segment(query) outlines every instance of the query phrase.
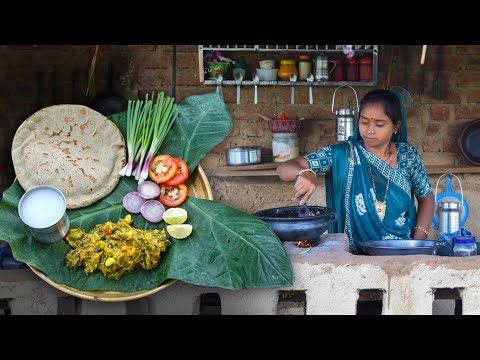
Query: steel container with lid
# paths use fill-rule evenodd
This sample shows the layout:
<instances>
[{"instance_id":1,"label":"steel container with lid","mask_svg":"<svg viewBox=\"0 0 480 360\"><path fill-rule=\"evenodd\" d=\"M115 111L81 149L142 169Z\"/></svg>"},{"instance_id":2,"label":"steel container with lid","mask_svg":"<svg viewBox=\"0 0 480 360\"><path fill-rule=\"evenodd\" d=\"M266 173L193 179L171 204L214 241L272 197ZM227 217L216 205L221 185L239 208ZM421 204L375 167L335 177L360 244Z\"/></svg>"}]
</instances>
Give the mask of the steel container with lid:
<instances>
[{"instance_id":1,"label":"steel container with lid","mask_svg":"<svg viewBox=\"0 0 480 360\"><path fill-rule=\"evenodd\" d=\"M226 164L229 166L250 165L257 164L261 163L262 159L262 152L261 147L251 146L253 147L245 146L241 146L243 147L230 148L226 150Z\"/></svg>"},{"instance_id":2,"label":"steel container with lid","mask_svg":"<svg viewBox=\"0 0 480 360\"><path fill-rule=\"evenodd\" d=\"M355 110L348 108L342 108L335 111L337 123L337 128L336 141L345 141L353 134L353 130L355 118ZM345 86L350 87L354 91L357 104L357 110L359 110L358 98L355 89L348 85L342 85L337 88L334 92L332 102L332 113L334 112L335 94L338 89Z\"/></svg>"},{"instance_id":3,"label":"steel container with lid","mask_svg":"<svg viewBox=\"0 0 480 360\"><path fill-rule=\"evenodd\" d=\"M439 216L440 228L441 232L446 233L453 233L460 230L460 221L461 203L456 201L442 201L437 203L437 209Z\"/></svg>"}]
</instances>

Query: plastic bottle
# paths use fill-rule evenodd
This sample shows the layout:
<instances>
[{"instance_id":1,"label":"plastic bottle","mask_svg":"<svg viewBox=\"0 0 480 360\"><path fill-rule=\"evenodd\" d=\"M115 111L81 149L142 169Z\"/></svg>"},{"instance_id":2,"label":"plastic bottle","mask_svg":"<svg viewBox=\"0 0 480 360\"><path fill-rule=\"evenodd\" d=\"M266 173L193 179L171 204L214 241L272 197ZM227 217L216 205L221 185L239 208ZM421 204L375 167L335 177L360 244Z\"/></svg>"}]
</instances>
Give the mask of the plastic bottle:
<instances>
[{"instance_id":1,"label":"plastic bottle","mask_svg":"<svg viewBox=\"0 0 480 360\"><path fill-rule=\"evenodd\" d=\"M461 257L468 256L477 255L476 237L472 236L457 236L453 238L454 247L453 245L453 253L455 257Z\"/></svg>"}]
</instances>

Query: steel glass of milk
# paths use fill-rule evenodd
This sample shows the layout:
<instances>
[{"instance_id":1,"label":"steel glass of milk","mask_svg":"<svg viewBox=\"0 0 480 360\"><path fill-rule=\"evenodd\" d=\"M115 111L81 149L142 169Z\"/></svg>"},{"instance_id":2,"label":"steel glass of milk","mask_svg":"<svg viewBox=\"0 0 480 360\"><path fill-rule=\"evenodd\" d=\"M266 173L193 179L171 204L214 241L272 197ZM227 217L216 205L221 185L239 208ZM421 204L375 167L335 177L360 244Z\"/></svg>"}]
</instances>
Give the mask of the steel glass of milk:
<instances>
[{"instance_id":1,"label":"steel glass of milk","mask_svg":"<svg viewBox=\"0 0 480 360\"><path fill-rule=\"evenodd\" d=\"M21 198L18 205L18 213L26 228L30 230L34 238L38 241L42 243L50 244L58 241L65 237L69 230L70 226L69 218L66 212L66 200L64 195L58 188L48 185L41 185L29 188Z\"/></svg>"}]
</instances>

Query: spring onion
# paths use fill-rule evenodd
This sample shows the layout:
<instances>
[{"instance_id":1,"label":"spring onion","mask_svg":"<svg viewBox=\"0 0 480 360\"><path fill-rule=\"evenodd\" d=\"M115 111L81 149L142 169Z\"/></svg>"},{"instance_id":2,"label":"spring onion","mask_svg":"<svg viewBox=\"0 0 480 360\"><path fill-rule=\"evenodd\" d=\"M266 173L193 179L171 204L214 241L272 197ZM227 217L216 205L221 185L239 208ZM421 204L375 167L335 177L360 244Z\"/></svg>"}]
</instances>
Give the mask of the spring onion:
<instances>
[{"instance_id":1,"label":"spring onion","mask_svg":"<svg viewBox=\"0 0 480 360\"><path fill-rule=\"evenodd\" d=\"M127 110L127 144L128 160L126 165L120 172L120 176L131 176L132 172L136 165L135 160L135 156L140 146L140 142L138 140L143 125L146 119L142 100L134 100L136 101L129 100Z\"/></svg>"},{"instance_id":2,"label":"spring onion","mask_svg":"<svg viewBox=\"0 0 480 360\"><path fill-rule=\"evenodd\" d=\"M142 168L141 173L138 180L143 180L147 179L149 166L152 159L159 149L178 114L176 110L176 106L172 97L164 97L163 91L161 94L157 96L157 101L155 105L152 118L153 136L148 153Z\"/></svg>"},{"instance_id":3,"label":"spring onion","mask_svg":"<svg viewBox=\"0 0 480 360\"><path fill-rule=\"evenodd\" d=\"M127 165L120 172L120 176L134 176L139 183L143 182L148 176L148 170L151 160L158 151L172 125L177 116L176 105L173 97L166 96L162 92L157 94L156 104L153 102L154 94L152 93L151 99L146 95L145 100L129 100L127 111L127 142L128 158Z\"/></svg>"}]
</instances>

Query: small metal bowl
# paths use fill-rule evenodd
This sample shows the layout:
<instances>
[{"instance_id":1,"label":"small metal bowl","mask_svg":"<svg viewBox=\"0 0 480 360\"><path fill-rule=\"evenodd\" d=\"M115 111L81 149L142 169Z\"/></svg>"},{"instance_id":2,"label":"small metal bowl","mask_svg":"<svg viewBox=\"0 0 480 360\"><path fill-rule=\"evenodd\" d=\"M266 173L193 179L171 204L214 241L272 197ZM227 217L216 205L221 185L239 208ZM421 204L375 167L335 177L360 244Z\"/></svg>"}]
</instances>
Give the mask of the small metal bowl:
<instances>
[{"instance_id":1,"label":"small metal bowl","mask_svg":"<svg viewBox=\"0 0 480 360\"><path fill-rule=\"evenodd\" d=\"M431 240L424 240L394 239L392 240L377 240L364 242L362 245L365 249L368 255L378 256L393 255L416 255L420 254L431 255L436 255L436 251L441 247L446 245L447 243L443 241Z\"/></svg>"}]
</instances>

